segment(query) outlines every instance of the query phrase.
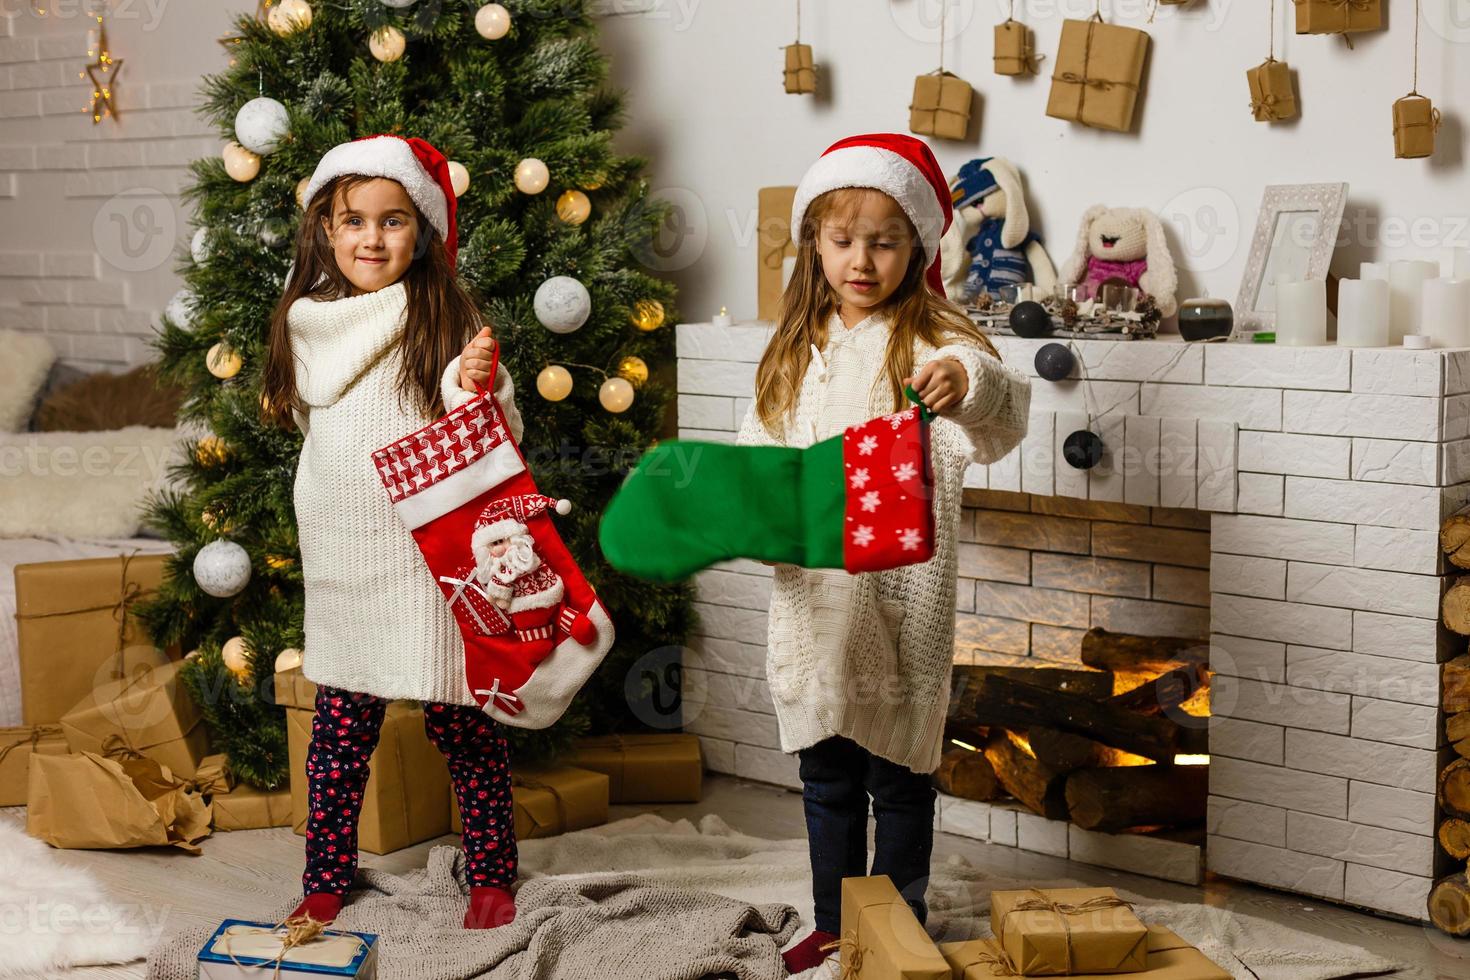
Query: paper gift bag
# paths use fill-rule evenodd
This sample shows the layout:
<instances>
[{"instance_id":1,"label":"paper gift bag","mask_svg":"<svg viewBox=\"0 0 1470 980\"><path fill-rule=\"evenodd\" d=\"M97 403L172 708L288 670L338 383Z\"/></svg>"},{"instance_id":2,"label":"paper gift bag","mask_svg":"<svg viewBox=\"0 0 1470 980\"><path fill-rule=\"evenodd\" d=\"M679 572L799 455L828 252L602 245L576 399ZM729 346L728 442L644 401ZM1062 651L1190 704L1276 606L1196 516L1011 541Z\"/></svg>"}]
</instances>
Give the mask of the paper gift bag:
<instances>
[{"instance_id":1,"label":"paper gift bag","mask_svg":"<svg viewBox=\"0 0 1470 980\"><path fill-rule=\"evenodd\" d=\"M703 765L698 736L680 733L599 736L580 739L563 759L566 764L603 773L609 777L611 801L617 803L697 802L701 798Z\"/></svg>"},{"instance_id":2,"label":"paper gift bag","mask_svg":"<svg viewBox=\"0 0 1470 980\"><path fill-rule=\"evenodd\" d=\"M278 976L320 978L324 976L372 980L378 976L377 935L329 929L302 943L289 942L286 925L226 918L198 953L197 980L262 980Z\"/></svg>"},{"instance_id":3,"label":"paper gift bag","mask_svg":"<svg viewBox=\"0 0 1470 980\"><path fill-rule=\"evenodd\" d=\"M207 796L212 796L230 793L236 785L235 778L228 768L226 756L221 752L204 757L199 763L193 776L189 781L195 791Z\"/></svg>"},{"instance_id":4,"label":"paper gift bag","mask_svg":"<svg viewBox=\"0 0 1470 980\"><path fill-rule=\"evenodd\" d=\"M369 771L358 828L359 850L382 855L449 832L449 815L443 803L450 782L444 757L426 736L422 708L413 702L395 701L387 705L377 747L369 761ZM308 814L306 764L314 712L288 708L286 716L291 778L292 822L295 833L305 835Z\"/></svg>"},{"instance_id":5,"label":"paper gift bag","mask_svg":"<svg viewBox=\"0 0 1470 980\"><path fill-rule=\"evenodd\" d=\"M314 711L317 687L315 683L305 678L301 666L275 673L273 677L275 703L284 707Z\"/></svg>"},{"instance_id":6,"label":"paper gift bag","mask_svg":"<svg viewBox=\"0 0 1470 980\"><path fill-rule=\"evenodd\" d=\"M0 728L0 806L24 805L27 797L30 761L33 754L67 754L70 750L58 725L37 725Z\"/></svg>"},{"instance_id":7,"label":"paper gift bag","mask_svg":"<svg viewBox=\"0 0 1470 980\"><path fill-rule=\"evenodd\" d=\"M604 774L567 765L544 769L522 769L512 773L516 839L530 839L560 834L606 824L608 817L610 779Z\"/></svg>"},{"instance_id":8,"label":"paper gift bag","mask_svg":"<svg viewBox=\"0 0 1470 980\"><path fill-rule=\"evenodd\" d=\"M1250 107L1255 120L1273 122L1296 118L1298 111L1292 87L1290 71L1286 63L1269 58L1265 62L1247 71L1247 78L1251 98Z\"/></svg>"},{"instance_id":9,"label":"paper gift bag","mask_svg":"<svg viewBox=\"0 0 1470 980\"><path fill-rule=\"evenodd\" d=\"M61 755L34 755L30 769L27 804L27 833L58 848L101 849L172 845L194 854L200 853L197 842L210 835L211 809L208 803L165 767L150 759L108 759L91 752Z\"/></svg>"},{"instance_id":10,"label":"paper gift bag","mask_svg":"<svg viewBox=\"0 0 1470 980\"><path fill-rule=\"evenodd\" d=\"M168 766L177 776L193 777L202 759L209 753L208 735L198 707L179 676L183 661L173 661L122 680L108 681L91 692L61 718L61 727L72 752L90 751L109 757L148 757Z\"/></svg>"},{"instance_id":11,"label":"paper gift bag","mask_svg":"<svg viewBox=\"0 0 1470 980\"><path fill-rule=\"evenodd\" d=\"M995 26L993 59L995 74L1013 76L1035 74L1034 42L1030 29L1023 23L1010 19Z\"/></svg>"},{"instance_id":12,"label":"paper gift bag","mask_svg":"<svg viewBox=\"0 0 1470 980\"><path fill-rule=\"evenodd\" d=\"M1149 925L1147 940L1147 968L1133 975L1132 980L1226 980L1230 975L1170 930L1158 925ZM939 950L953 970L954 980L992 980L1016 976L1015 966L992 938L941 944ZM1071 980L1092 980L1117 974L1074 974Z\"/></svg>"},{"instance_id":13,"label":"paper gift bag","mask_svg":"<svg viewBox=\"0 0 1470 980\"><path fill-rule=\"evenodd\" d=\"M133 662L153 662L170 659L158 653L131 611L134 604L157 589L165 571L166 555L133 555L116 557L15 565L16 614L23 717L26 724L52 724L100 683L116 676Z\"/></svg>"},{"instance_id":14,"label":"paper gift bag","mask_svg":"<svg viewBox=\"0 0 1470 980\"><path fill-rule=\"evenodd\" d=\"M994 891L991 896L991 924L993 933L1017 970L1027 976L1049 976L1081 973L1108 974L1137 972L1147 968L1147 930L1128 905L1109 888Z\"/></svg>"},{"instance_id":15,"label":"paper gift bag","mask_svg":"<svg viewBox=\"0 0 1470 980\"><path fill-rule=\"evenodd\" d=\"M790 225L796 187L769 187L758 190L757 252L758 256L758 319L772 321L779 317L782 294L794 268L796 245L791 238Z\"/></svg>"},{"instance_id":16,"label":"paper gift bag","mask_svg":"<svg viewBox=\"0 0 1470 980\"><path fill-rule=\"evenodd\" d=\"M1142 30L1105 23L1096 15L1088 20L1064 20L1055 70L1046 112L1048 116L1072 121L1096 128L1121 132L1130 130L1148 48L1149 35Z\"/></svg>"},{"instance_id":17,"label":"paper gift bag","mask_svg":"<svg viewBox=\"0 0 1470 980\"><path fill-rule=\"evenodd\" d=\"M953 971L888 876L843 878L841 885L841 933L838 941L842 976L851 980L950 980Z\"/></svg>"},{"instance_id":18,"label":"paper gift bag","mask_svg":"<svg viewBox=\"0 0 1470 980\"><path fill-rule=\"evenodd\" d=\"M1293 0L1295 7L1295 33L1300 34L1323 34L1357 32L1380 29L1382 25L1382 9L1381 0Z\"/></svg>"},{"instance_id":19,"label":"paper gift bag","mask_svg":"<svg viewBox=\"0 0 1470 980\"><path fill-rule=\"evenodd\" d=\"M1411 93L1393 103L1393 127L1396 158L1419 158L1432 156L1435 146L1435 139L1440 123L1439 109L1434 108L1430 99L1417 93Z\"/></svg>"},{"instance_id":20,"label":"paper gift bag","mask_svg":"<svg viewBox=\"0 0 1470 980\"><path fill-rule=\"evenodd\" d=\"M910 129L912 133L950 139L964 139L969 123L973 91L967 82L952 73L942 72L916 76L910 108Z\"/></svg>"},{"instance_id":21,"label":"paper gift bag","mask_svg":"<svg viewBox=\"0 0 1470 980\"><path fill-rule=\"evenodd\" d=\"M785 91L789 94L809 94L815 92L816 86L813 57L810 45L798 43L785 47L785 58L784 79Z\"/></svg>"},{"instance_id":22,"label":"paper gift bag","mask_svg":"<svg viewBox=\"0 0 1470 980\"><path fill-rule=\"evenodd\" d=\"M240 783L227 793L212 796L213 828L216 832L291 826L292 820L291 789L264 790Z\"/></svg>"}]
</instances>

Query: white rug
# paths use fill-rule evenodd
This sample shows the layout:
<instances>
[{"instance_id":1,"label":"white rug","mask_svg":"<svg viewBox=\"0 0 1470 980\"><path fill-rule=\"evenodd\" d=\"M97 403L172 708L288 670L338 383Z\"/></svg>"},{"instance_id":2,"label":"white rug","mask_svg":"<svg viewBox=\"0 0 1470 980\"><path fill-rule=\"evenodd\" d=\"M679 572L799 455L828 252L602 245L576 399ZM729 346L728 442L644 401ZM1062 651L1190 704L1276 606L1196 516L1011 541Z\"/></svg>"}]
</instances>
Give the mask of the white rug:
<instances>
[{"instance_id":1,"label":"white rug","mask_svg":"<svg viewBox=\"0 0 1470 980\"><path fill-rule=\"evenodd\" d=\"M813 929L808 850L805 839L777 841L739 835L715 815L706 815L697 827L686 821L671 823L651 813L563 837L520 842L522 876L596 874L600 871L634 871L661 883L705 890L754 903L786 903L797 909L803 924L788 946L796 944ZM1163 924L1193 944L1238 980L1323 980L1393 971L1401 966L1367 951L1252 916L1204 905L1158 902L1120 889L1118 894L1135 904L1143 920ZM927 895L930 913L926 929L940 943L988 935L989 892L1034 887L1076 887L1085 883L1067 879L1044 881L1018 880L985 872L957 856L935 868ZM834 959L799 976L812 980L837 976Z\"/></svg>"},{"instance_id":2,"label":"white rug","mask_svg":"<svg viewBox=\"0 0 1470 980\"><path fill-rule=\"evenodd\" d=\"M25 834L23 830L7 821L0 821L0 977L26 975L52 977L72 967L129 963L144 957L158 930L148 927L145 915L136 915L108 898L90 872L65 866L50 846Z\"/></svg>"}]
</instances>

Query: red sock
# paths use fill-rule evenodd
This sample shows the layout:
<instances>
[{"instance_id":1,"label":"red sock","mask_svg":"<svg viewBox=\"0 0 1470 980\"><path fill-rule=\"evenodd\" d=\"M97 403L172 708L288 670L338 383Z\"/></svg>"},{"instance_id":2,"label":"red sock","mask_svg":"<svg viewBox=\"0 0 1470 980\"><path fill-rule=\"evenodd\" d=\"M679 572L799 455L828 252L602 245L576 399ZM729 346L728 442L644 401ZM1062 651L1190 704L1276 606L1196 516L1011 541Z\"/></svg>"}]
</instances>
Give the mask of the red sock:
<instances>
[{"instance_id":1,"label":"red sock","mask_svg":"<svg viewBox=\"0 0 1470 980\"><path fill-rule=\"evenodd\" d=\"M302 902L291 915L294 917L306 915L319 922L326 924L333 922L341 910L343 903L343 896L328 892L308 893Z\"/></svg>"},{"instance_id":2,"label":"red sock","mask_svg":"<svg viewBox=\"0 0 1470 980\"><path fill-rule=\"evenodd\" d=\"M838 940L838 935L821 931L814 931L796 946L781 955L789 975L800 973L815 967L828 957L836 954L837 950L822 951L820 947Z\"/></svg>"},{"instance_id":3,"label":"red sock","mask_svg":"<svg viewBox=\"0 0 1470 980\"><path fill-rule=\"evenodd\" d=\"M509 890L497 887L486 887L472 886L469 906L466 913L463 924L466 929L477 929L492 928L512 922L516 914L516 908L513 894Z\"/></svg>"}]
</instances>

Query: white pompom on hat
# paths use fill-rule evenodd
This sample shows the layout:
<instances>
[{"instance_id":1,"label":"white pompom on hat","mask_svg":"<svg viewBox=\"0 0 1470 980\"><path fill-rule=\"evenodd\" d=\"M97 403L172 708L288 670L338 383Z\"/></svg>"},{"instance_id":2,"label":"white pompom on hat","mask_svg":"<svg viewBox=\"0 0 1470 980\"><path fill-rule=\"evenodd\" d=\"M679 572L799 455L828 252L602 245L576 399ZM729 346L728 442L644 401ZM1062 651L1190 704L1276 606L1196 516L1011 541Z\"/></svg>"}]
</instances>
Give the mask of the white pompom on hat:
<instances>
[{"instance_id":1,"label":"white pompom on hat","mask_svg":"<svg viewBox=\"0 0 1470 980\"><path fill-rule=\"evenodd\" d=\"M571 502L566 499L555 499L541 494L525 494L498 499L489 504L478 518L472 537L472 548L518 534L528 533L527 521L551 509L563 516L571 511Z\"/></svg>"}]
</instances>

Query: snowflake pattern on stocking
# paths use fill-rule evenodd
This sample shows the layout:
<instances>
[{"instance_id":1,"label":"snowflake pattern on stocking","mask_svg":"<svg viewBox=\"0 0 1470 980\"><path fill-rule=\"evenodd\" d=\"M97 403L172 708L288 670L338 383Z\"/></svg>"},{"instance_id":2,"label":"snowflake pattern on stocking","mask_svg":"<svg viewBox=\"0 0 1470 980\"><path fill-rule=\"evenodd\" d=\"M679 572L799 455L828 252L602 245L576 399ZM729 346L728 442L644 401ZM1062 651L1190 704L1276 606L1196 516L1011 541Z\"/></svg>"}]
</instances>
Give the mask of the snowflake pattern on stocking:
<instances>
[{"instance_id":1,"label":"snowflake pattern on stocking","mask_svg":"<svg viewBox=\"0 0 1470 980\"><path fill-rule=\"evenodd\" d=\"M846 474L844 566L850 572L881 570L926 560L932 556L934 544L932 491L927 424L916 408L880 417L845 430L843 437L843 462Z\"/></svg>"}]
</instances>

